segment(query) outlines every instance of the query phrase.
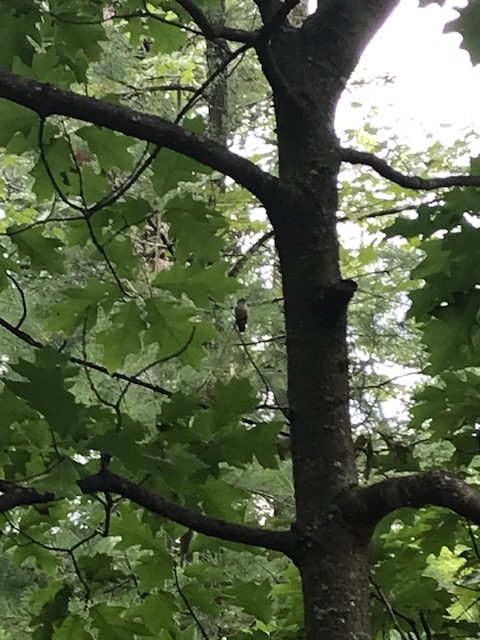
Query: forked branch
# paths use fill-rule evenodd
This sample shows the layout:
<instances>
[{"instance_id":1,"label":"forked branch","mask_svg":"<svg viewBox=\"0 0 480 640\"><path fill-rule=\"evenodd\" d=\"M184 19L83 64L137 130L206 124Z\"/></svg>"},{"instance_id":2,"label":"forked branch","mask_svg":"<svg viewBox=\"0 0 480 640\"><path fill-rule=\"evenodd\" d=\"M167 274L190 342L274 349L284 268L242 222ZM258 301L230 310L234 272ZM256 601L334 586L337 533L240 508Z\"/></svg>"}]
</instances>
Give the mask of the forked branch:
<instances>
[{"instance_id":1,"label":"forked branch","mask_svg":"<svg viewBox=\"0 0 480 640\"><path fill-rule=\"evenodd\" d=\"M237 29L228 27L211 22L207 16L197 4L192 0L177 0L178 4L187 12L206 38L214 40L220 38L237 42L249 43L253 43L257 36L256 32L252 32L241 29Z\"/></svg>"},{"instance_id":2,"label":"forked branch","mask_svg":"<svg viewBox=\"0 0 480 640\"><path fill-rule=\"evenodd\" d=\"M387 479L367 487L353 489L341 506L346 518L353 523L369 527L373 527L384 517L396 510L407 507L419 508L431 505L447 508L477 524L480 524L480 492L471 487L458 477L448 472L442 471L432 471L423 473Z\"/></svg>"},{"instance_id":3,"label":"forked branch","mask_svg":"<svg viewBox=\"0 0 480 640\"><path fill-rule=\"evenodd\" d=\"M404 174L393 168L384 160L370 153L346 148L340 148L340 156L342 161L354 164L362 164L371 167L381 176L405 188L417 190L433 190L444 187L461 186L465 186L480 187L480 176L470 175L455 175L443 177L429 178L425 178Z\"/></svg>"}]
</instances>

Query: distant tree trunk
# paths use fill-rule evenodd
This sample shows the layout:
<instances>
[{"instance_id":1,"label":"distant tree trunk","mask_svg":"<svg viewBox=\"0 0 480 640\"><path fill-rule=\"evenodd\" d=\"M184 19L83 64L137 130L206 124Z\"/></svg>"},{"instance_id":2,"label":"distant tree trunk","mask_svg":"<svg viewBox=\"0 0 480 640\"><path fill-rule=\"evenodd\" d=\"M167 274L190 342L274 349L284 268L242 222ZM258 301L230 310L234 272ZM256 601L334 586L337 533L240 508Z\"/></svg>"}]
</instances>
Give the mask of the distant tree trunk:
<instances>
[{"instance_id":1,"label":"distant tree trunk","mask_svg":"<svg viewBox=\"0 0 480 640\"><path fill-rule=\"evenodd\" d=\"M226 72L219 74L210 85L207 96L209 112L208 123L208 133L211 138L227 147L229 128L228 87L228 78ZM228 52L225 43L218 41L207 40L206 47L207 72L209 77L213 75L226 59ZM225 0L221 0L215 9L209 9L208 15L212 23L225 26Z\"/></svg>"}]
</instances>

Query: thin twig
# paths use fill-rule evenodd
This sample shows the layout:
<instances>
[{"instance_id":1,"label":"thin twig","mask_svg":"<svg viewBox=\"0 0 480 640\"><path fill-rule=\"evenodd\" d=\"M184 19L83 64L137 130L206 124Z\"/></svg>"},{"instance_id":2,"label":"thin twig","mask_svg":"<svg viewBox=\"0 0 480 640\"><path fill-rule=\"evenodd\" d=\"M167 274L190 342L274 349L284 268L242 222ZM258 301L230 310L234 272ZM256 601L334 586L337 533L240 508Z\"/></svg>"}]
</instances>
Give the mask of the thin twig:
<instances>
[{"instance_id":1,"label":"thin twig","mask_svg":"<svg viewBox=\"0 0 480 640\"><path fill-rule=\"evenodd\" d=\"M136 372L133 376L134 379L138 379L139 376L145 373L150 369L158 365L168 362L168 361L178 357L187 350L191 343L194 337L197 328L193 325L191 333L185 344L178 349L174 352L168 355L158 359L146 365ZM121 393L117 402L119 402L123 399L127 392L131 384L134 384L133 381L129 381L125 386Z\"/></svg>"},{"instance_id":2,"label":"thin twig","mask_svg":"<svg viewBox=\"0 0 480 640\"><path fill-rule=\"evenodd\" d=\"M131 298L132 296L127 292L116 271L105 249L101 244L97 238L92 225L91 221L89 217L85 217L85 219L91 240L97 250L102 256L104 259L106 264L122 294L126 297Z\"/></svg>"},{"instance_id":3,"label":"thin twig","mask_svg":"<svg viewBox=\"0 0 480 640\"><path fill-rule=\"evenodd\" d=\"M373 577L370 577L370 580L377 593L379 601L383 603L392 620L394 626L402 639L407 637L403 630L398 621L396 612L389 601L379 584L374 581Z\"/></svg>"},{"instance_id":4,"label":"thin twig","mask_svg":"<svg viewBox=\"0 0 480 640\"><path fill-rule=\"evenodd\" d=\"M201 634L204 640L210 640L201 622L193 609L179 584L177 569L176 563L173 568L175 582L177 590L181 598L200 631Z\"/></svg>"},{"instance_id":5,"label":"thin twig","mask_svg":"<svg viewBox=\"0 0 480 640\"><path fill-rule=\"evenodd\" d=\"M68 19L55 13L50 11L49 15L58 20L66 24L83 25L96 25L101 24L115 20L125 20L134 19L151 18L163 24L197 35L202 36L202 32L196 29L177 21L171 21L149 11L138 11L122 14L115 14L111 16L103 18L87 20L82 20Z\"/></svg>"},{"instance_id":6,"label":"thin twig","mask_svg":"<svg viewBox=\"0 0 480 640\"><path fill-rule=\"evenodd\" d=\"M406 175L390 166L386 161L373 154L352 149L344 148L339 148L341 160L353 164L361 164L369 166L373 169L381 176L407 189L420 190L433 190L446 187L459 186L463 186L480 187L480 175L452 175L444 177L428 178Z\"/></svg>"},{"instance_id":7,"label":"thin twig","mask_svg":"<svg viewBox=\"0 0 480 640\"><path fill-rule=\"evenodd\" d=\"M466 521L469 535L472 545L473 550L477 559L480 559L480 554L478 546L472 526L471 522L467 519Z\"/></svg>"},{"instance_id":8,"label":"thin twig","mask_svg":"<svg viewBox=\"0 0 480 640\"><path fill-rule=\"evenodd\" d=\"M173 396L173 392L163 387L121 372L116 372L112 373L105 367L96 363L78 357L72 356L68 360L73 363L99 372L105 374L114 379L130 382L135 385L169 397ZM29 334L20 329L15 328L11 323L0 317L0 325L23 342L37 349L42 349L45 345L34 338Z\"/></svg>"},{"instance_id":9,"label":"thin twig","mask_svg":"<svg viewBox=\"0 0 480 640\"><path fill-rule=\"evenodd\" d=\"M250 256L257 252L266 242L274 236L274 232L275 231L271 230L260 237L254 244L250 246L234 265L229 269L228 274L231 277L236 277L238 274L244 267L248 260Z\"/></svg>"},{"instance_id":10,"label":"thin twig","mask_svg":"<svg viewBox=\"0 0 480 640\"><path fill-rule=\"evenodd\" d=\"M12 274L7 272L7 276L13 284L19 294L22 308L22 313L20 318L15 326L16 329L20 329L27 316L27 306L25 294L22 288L18 282Z\"/></svg>"},{"instance_id":11,"label":"thin twig","mask_svg":"<svg viewBox=\"0 0 480 640\"><path fill-rule=\"evenodd\" d=\"M48 161L44 141L44 130L46 121L44 117L41 116L39 126L39 144L40 156L46 172L56 193L63 202L69 207L82 213L85 213L85 208L71 201L67 198L58 184Z\"/></svg>"}]
</instances>

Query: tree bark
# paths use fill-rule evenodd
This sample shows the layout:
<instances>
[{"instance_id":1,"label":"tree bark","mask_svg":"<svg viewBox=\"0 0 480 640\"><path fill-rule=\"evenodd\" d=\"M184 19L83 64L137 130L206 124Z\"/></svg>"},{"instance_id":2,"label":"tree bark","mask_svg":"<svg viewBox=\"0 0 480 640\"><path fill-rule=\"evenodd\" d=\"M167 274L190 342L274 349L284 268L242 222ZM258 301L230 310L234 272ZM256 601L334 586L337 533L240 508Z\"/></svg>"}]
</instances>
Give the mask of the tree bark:
<instances>
[{"instance_id":1,"label":"tree bark","mask_svg":"<svg viewBox=\"0 0 480 640\"><path fill-rule=\"evenodd\" d=\"M212 139L226 147L228 146L229 121L228 94L228 78L226 70L217 76L208 89L207 99L209 112L208 123L208 135ZM225 43L209 40L206 41L206 52L207 70L208 76L212 76L228 57L228 50ZM221 27L225 27L225 0L220 0L219 5L214 9L210 9L208 16L211 22Z\"/></svg>"},{"instance_id":2,"label":"tree bark","mask_svg":"<svg viewBox=\"0 0 480 640\"><path fill-rule=\"evenodd\" d=\"M305 605L305 640L358 640L370 638L368 545L371 532L364 527L356 530L348 525L335 503L357 483L349 410L347 327L347 307L356 287L354 282L342 279L339 264L339 246L336 233L337 179L341 159L334 129L335 108L349 74L360 56L363 40L355 30L350 55L335 59L330 48L337 33L333 24L326 30L324 21L308 26L308 20L303 29L295 29L285 24L258 53L264 69L273 87L278 140L280 182L289 185L292 196L279 210L270 212L282 269L288 358L288 390L290 413L293 469L296 500L296 552L294 559L300 571ZM339 17L345 19L354 3L346 3L345 13ZM333 3L325 2L325 11Z\"/></svg>"}]
</instances>

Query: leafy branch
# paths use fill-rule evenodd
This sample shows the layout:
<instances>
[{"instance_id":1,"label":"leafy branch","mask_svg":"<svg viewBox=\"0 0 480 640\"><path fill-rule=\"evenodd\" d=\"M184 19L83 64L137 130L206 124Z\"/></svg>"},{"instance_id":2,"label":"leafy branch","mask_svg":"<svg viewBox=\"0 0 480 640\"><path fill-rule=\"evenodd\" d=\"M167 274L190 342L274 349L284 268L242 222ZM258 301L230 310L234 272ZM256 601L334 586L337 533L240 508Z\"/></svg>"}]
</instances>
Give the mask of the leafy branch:
<instances>
[{"instance_id":1,"label":"leafy branch","mask_svg":"<svg viewBox=\"0 0 480 640\"><path fill-rule=\"evenodd\" d=\"M157 515L166 518L204 535L215 537L223 540L260 547L282 552L288 555L292 553L293 536L289 531L277 531L246 526L203 515L168 500L123 477L117 475L103 468L99 473L80 479L77 483L84 494L93 494L99 492L116 493Z\"/></svg>"},{"instance_id":2,"label":"leafy branch","mask_svg":"<svg viewBox=\"0 0 480 640\"><path fill-rule=\"evenodd\" d=\"M277 531L246 526L203 515L168 500L127 479L117 475L105 468L98 473L79 480L77 484L84 494L109 493L115 493L130 500L150 512L178 523L188 528L203 534L228 541L260 547L282 552L288 555L292 552L293 535L288 531ZM40 493L35 488L27 487L22 487L10 482L0 480L0 514L19 506L47 503L59 498L52 493Z\"/></svg>"},{"instance_id":3,"label":"leafy branch","mask_svg":"<svg viewBox=\"0 0 480 640\"><path fill-rule=\"evenodd\" d=\"M341 160L353 164L362 164L371 167L381 176L405 188L417 190L433 190L444 187L463 186L480 187L480 176L470 175L452 175L443 177L425 178L403 174L389 165L386 161L371 153L345 148L339 148Z\"/></svg>"},{"instance_id":4,"label":"leafy branch","mask_svg":"<svg viewBox=\"0 0 480 640\"><path fill-rule=\"evenodd\" d=\"M172 150L192 158L232 178L258 198L267 208L279 202L285 189L277 178L264 171L253 163L203 135L191 132L158 116L147 114L122 106L59 89L48 83L40 82L22 77L4 70L0 70L0 96L35 111L43 120L52 115L61 115L70 117L125 134Z\"/></svg>"},{"instance_id":5,"label":"leafy branch","mask_svg":"<svg viewBox=\"0 0 480 640\"><path fill-rule=\"evenodd\" d=\"M161 386L139 378L135 376L120 372L115 372L111 373L106 367L85 359L72 356L69 359L70 362L107 375L112 378L124 381L129 383L155 392L170 397L172 392ZM29 334L13 325L3 318L0 317L0 326L25 343L37 349L42 349L45 345ZM170 357L176 357L174 354Z\"/></svg>"}]
</instances>

